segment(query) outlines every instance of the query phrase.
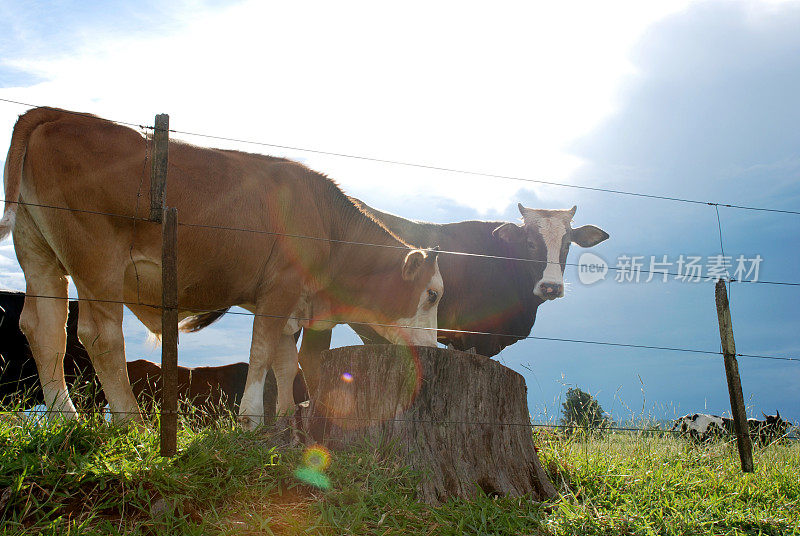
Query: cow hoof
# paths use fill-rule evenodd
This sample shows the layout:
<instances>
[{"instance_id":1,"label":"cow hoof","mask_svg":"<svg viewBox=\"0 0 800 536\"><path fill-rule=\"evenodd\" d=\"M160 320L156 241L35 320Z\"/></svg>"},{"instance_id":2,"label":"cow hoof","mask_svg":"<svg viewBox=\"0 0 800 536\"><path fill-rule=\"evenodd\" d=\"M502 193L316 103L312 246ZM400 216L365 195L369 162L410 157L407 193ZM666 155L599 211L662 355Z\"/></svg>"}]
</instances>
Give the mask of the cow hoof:
<instances>
[{"instance_id":1,"label":"cow hoof","mask_svg":"<svg viewBox=\"0 0 800 536\"><path fill-rule=\"evenodd\" d=\"M126 430L133 430L137 432L144 432L148 429L141 414L137 412L135 413L112 413L111 417L114 424Z\"/></svg>"},{"instance_id":2,"label":"cow hoof","mask_svg":"<svg viewBox=\"0 0 800 536\"><path fill-rule=\"evenodd\" d=\"M280 441L285 443L288 446L301 446L302 444L296 424L294 415L282 415L284 416L277 417L275 423L275 432Z\"/></svg>"},{"instance_id":3,"label":"cow hoof","mask_svg":"<svg viewBox=\"0 0 800 536\"><path fill-rule=\"evenodd\" d=\"M275 429L278 433L293 429L294 421L294 416L288 415L277 416L275 422Z\"/></svg>"},{"instance_id":4,"label":"cow hoof","mask_svg":"<svg viewBox=\"0 0 800 536\"><path fill-rule=\"evenodd\" d=\"M262 422L256 418L251 416L246 415L237 417L237 421L244 430L249 431L254 431Z\"/></svg>"}]
</instances>

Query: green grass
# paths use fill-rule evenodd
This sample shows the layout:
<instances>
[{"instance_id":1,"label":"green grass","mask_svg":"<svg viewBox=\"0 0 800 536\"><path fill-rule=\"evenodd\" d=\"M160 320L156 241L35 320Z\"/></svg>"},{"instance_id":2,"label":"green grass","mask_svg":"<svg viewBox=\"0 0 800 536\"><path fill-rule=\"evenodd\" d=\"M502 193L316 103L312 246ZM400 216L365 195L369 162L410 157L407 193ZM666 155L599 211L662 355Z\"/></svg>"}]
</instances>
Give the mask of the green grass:
<instances>
[{"instance_id":1,"label":"green grass","mask_svg":"<svg viewBox=\"0 0 800 536\"><path fill-rule=\"evenodd\" d=\"M443 534L563 535L582 534L800 534L800 444L796 442L770 446L755 452L756 473L748 476L740 472L736 446L724 443L701 448L672 437L613 434L584 441L544 431L534 432L542 461L562 497L551 504L539 504L524 498L481 498L471 501L454 500L435 508L416 502L414 490L417 477L390 453L366 446L353 452L335 454L325 473L331 487L316 487L295 476L303 464L303 449L286 447L283 439L263 432L242 432L229 417L211 426L190 426L186 421L179 431L179 455L173 459L159 458L156 422L143 429L123 429L97 418L74 422L55 421L40 425L12 414L0 416L0 534L339 534L372 535Z\"/></svg>"},{"instance_id":2,"label":"green grass","mask_svg":"<svg viewBox=\"0 0 800 536\"><path fill-rule=\"evenodd\" d=\"M548 520L550 531L555 534L702 534L716 535L767 534L773 535L800 534L800 445L797 441L754 449L755 473L742 474L735 443L718 443L707 446L696 446L676 437L613 435L584 442L565 442L552 434L540 433L538 440L543 460L563 497Z\"/></svg>"}]
</instances>

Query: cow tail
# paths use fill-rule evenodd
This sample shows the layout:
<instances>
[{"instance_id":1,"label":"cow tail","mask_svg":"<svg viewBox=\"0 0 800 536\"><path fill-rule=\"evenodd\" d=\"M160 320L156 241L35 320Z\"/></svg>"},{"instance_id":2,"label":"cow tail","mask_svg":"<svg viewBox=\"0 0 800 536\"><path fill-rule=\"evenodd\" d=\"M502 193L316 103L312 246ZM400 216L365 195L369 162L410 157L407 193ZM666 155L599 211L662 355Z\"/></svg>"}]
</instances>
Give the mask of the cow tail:
<instances>
[{"instance_id":1,"label":"cow tail","mask_svg":"<svg viewBox=\"0 0 800 536\"><path fill-rule=\"evenodd\" d=\"M210 325L220 319L227 312L229 308L225 308L188 317L181 322L179 327L180 331L188 333L198 331Z\"/></svg>"},{"instance_id":2,"label":"cow tail","mask_svg":"<svg viewBox=\"0 0 800 536\"><path fill-rule=\"evenodd\" d=\"M0 240L4 239L14 228L19 201L24 161L30 136L37 127L43 124L54 121L63 117L64 112L53 108L36 108L20 116L14 128L4 168L5 205L3 216L0 220Z\"/></svg>"}]
</instances>

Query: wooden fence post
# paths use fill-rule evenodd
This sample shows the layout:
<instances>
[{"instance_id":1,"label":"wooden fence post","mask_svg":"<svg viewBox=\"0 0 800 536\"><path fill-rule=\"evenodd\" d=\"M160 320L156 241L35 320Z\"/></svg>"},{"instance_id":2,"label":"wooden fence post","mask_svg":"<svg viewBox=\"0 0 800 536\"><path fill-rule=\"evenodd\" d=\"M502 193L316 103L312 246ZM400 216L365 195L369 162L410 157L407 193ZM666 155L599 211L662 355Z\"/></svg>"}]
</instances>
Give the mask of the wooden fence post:
<instances>
[{"instance_id":1,"label":"wooden fence post","mask_svg":"<svg viewBox=\"0 0 800 536\"><path fill-rule=\"evenodd\" d=\"M724 358L725 369L737 442L743 472L753 473L752 443L750 438L737 360L728 297L724 281L720 279L716 282L715 295L721 341Z\"/></svg>"},{"instance_id":2,"label":"wooden fence post","mask_svg":"<svg viewBox=\"0 0 800 536\"><path fill-rule=\"evenodd\" d=\"M177 400L178 332L177 285L177 210L173 208L165 208L163 212L162 261L162 388L160 444L161 456L175 456L177 449Z\"/></svg>"},{"instance_id":3,"label":"wooden fence post","mask_svg":"<svg viewBox=\"0 0 800 536\"><path fill-rule=\"evenodd\" d=\"M177 209L166 207L166 190L168 163L169 129L169 115L159 114L155 116L153 140L150 192L150 220L162 224L162 373L160 432L160 456L175 456L177 449L177 351L178 329L177 290Z\"/></svg>"},{"instance_id":4,"label":"wooden fence post","mask_svg":"<svg viewBox=\"0 0 800 536\"><path fill-rule=\"evenodd\" d=\"M168 160L169 125L169 118L168 114L159 114L155 116L153 141L150 196L151 200L150 211L150 220L156 222L161 223L162 219L162 212L165 207L165 195Z\"/></svg>"}]
</instances>

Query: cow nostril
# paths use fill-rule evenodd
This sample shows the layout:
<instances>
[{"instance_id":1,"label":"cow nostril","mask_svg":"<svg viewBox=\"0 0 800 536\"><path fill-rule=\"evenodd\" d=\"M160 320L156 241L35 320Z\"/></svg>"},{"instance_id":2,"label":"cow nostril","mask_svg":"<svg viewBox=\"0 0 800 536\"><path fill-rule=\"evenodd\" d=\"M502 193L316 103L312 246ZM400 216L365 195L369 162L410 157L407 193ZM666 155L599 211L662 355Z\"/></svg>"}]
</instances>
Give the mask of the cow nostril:
<instances>
[{"instance_id":1,"label":"cow nostril","mask_svg":"<svg viewBox=\"0 0 800 536\"><path fill-rule=\"evenodd\" d=\"M563 293L563 285L556 283L540 283L540 291L543 296L549 298L553 298L561 296Z\"/></svg>"}]
</instances>

